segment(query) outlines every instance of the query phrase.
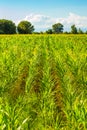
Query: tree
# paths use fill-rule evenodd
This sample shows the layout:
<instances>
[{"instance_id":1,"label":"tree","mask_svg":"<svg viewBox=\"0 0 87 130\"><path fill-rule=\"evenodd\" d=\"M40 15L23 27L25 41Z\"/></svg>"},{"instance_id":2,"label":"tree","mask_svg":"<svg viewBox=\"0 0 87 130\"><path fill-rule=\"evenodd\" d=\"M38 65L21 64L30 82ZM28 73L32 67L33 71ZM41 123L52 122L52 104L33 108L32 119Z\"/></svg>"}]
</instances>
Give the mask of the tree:
<instances>
[{"instance_id":1,"label":"tree","mask_svg":"<svg viewBox=\"0 0 87 130\"><path fill-rule=\"evenodd\" d=\"M29 34L33 33L34 29L34 27L30 22L26 21L22 21L18 24L17 29L20 34Z\"/></svg>"},{"instance_id":2,"label":"tree","mask_svg":"<svg viewBox=\"0 0 87 130\"><path fill-rule=\"evenodd\" d=\"M0 34L15 34L16 33L16 29L15 22L14 24L11 20L1 19L0 22Z\"/></svg>"},{"instance_id":3,"label":"tree","mask_svg":"<svg viewBox=\"0 0 87 130\"><path fill-rule=\"evenodd\" d=\"M53 33L62 33L63 31L63 25L61 23L57 23L53 25L52 26Z\"/></svg>"},{"instance_id":4,"label":"tree","mask_svg":"<svg viewBox=\"0 0 87 130\"><path fill-rule=\"evenodd\" d=\"M87 31L84 33L87 34Z\"/></svg>"},{"instance_id":5,"label":"tree","mask_svg":"<svg viewBox=\"0 0 87 130\"><path fill-rule=\"evenodd\" d=\"M76 28L75 24L71 26L71 33L73 34L77 34L77 28Z\"/></svg>"},{"instance_id":6,"label":"tree","mask_svg":"<svg viewBox=\"0 0 87 130\"><path fill-rule=\"evenodd\" d=\"M44 34L44 32L42 31L40 31L40 34Z\"/></svg>"},{"instance_id":7,"label":"tree","mask_svg":"<svg viewBox=\"0 0 87 130\"><path fill-rule=\"evenodd\" d=\"M78 34L83 34L83 32L79 27L78 32Z\"/></svg>"},{"instance_id":8,"label":"tree","mask_svg":"<svg viewBox=\"0 0 87 130\"><path fill-rule=\"evenodd\" d=\"M49 29L45 32L48 34L52 34L53 33L52 29Z\"/></svg>"},{"instance_id":9,"label":"tree","mask_svg":"<svg viewBox=\"0 0 87 130\"><path fill-rule=\"evenodd\" d=\"M69 34L69 32L67 31L65 31L64 34Z\"/></svg>"}]
</instances>

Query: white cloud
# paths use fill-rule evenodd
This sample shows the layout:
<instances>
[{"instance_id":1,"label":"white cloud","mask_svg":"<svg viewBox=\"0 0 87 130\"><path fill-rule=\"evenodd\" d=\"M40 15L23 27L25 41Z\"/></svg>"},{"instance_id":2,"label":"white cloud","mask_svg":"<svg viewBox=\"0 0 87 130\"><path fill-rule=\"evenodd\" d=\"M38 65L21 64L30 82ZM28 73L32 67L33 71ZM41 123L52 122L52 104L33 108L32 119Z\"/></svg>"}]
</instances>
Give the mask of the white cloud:
<instances>
[{"instance_id":1,"label":"white cloud","mask_svg":"<svg viewBox=\"0 0 87 130\"><path fill-rule=\"evenodd\" d=\"M54 22L55 24L55 19L52 18L48 16L39 14L30 14L30 15L25 17L24 20L30 21L34 26L35 24L35 28L40 29L52 28L51 27Z\"/></svg>"},{"instance_id":2,"label":"white cloud","mask_svg":"<svg viewBox=\"0 0 87 130\"><path fill-rule=\"evenodd\" d=\"M32 22L44 22L42 21L47 20L51 17L43 15L39 14L34 15L36 14L30 14L30 15L25 17L25 20L30 20Z\"/></svg>"},{"instance_id":3,"label":"white cloud","mask_svg":"<svg viewBox=\"0 0 87 130\"><path fill-rule=\"evenodd\" d=\"M68 27L72 25L73 24L74 24L78 27L85 28L87 27L87 17L78 15L73 13L69 13L69 16L66 18L60 18L57 20L63 24Z\"/></svg>"},{"instance_id":4,"label":"white cloud","mask_svg":"<svg viewBox=\"0 0 87 130\"><path fill-rule=\"evenodd\" d=\"M75 27L82 28L87 28L87 17L85 16L81 16L73 13L69 13L68 17L64 18L54 18L49 16L38 14L31 14L25 17L23 20L25 20L29 21L34 25L36 30L45 30L52 27L52 25L58 22L62 23L64 26L64 28L70 28L71 25L74 24L77 26Z\"/></svg>"}]
</instances>

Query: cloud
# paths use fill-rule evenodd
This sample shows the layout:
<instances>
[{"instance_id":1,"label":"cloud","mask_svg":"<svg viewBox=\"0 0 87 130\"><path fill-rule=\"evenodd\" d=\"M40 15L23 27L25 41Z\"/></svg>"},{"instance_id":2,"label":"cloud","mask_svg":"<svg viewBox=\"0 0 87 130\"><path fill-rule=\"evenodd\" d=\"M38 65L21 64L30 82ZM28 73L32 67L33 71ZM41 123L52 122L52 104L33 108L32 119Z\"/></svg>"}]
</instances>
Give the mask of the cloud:
<instances>
[{"instance_id":1,"label":"cloud","mask_svg":"<svg viewBox=\"0 0 87 130\"><path fill-rule=\"evenodd\" d=\"M35 14L30 14L30 15L25 17L25 20L30 20L32 22L44 22L42 21L47 20L51 17L47 16L38 14L34 15Z\"/></svg>"},{"instance_id":2,"label":"cloud","mask_svg":"<svg viewBox=\"0 0 87 130\"><path fill-rule=\"evenodd\" d=\"M81 28L87 28L87 17L85 16L81 16L73 13L69 13L69 15L67 17L63 18L55 18L48 16L40 14L31 14L27 16L22 20L25 20L30 21L35 27L36 30L45 30L49 28L52 28L52 25L59 22L63 24L64 26L64 28L68 28L68 30L73 23L74 25L75 23L76 27Z\"/></svg>"},{"instance_id":3,"label":"cloud","mask_svg":"<svg viewBox=\"0 0 87 130\"><path fill-rule=\"evenodd\" d=\"M61 22L63 24L68 27L72 25L73 24L74 24L78 27L85 28L87 27L87 17L85 16L81 16L73 13L69 13L69 16L66 18L59 18L58 17L57 22Z\"/></svg>"},{"instance_id":4,"label":"cloud","mask_svg":"<svg viewBox=\"0 0 87 130\"><path fill-rule=\"evenodd\" d=\"M24 20L30 21L33 25L35 25L36 28L40 29L44 29L51 28L52 24L55 23L55 19L52 18L48 16L39 14L30 14L30 15L25 17Z\"/></svg>"}]
</instances>

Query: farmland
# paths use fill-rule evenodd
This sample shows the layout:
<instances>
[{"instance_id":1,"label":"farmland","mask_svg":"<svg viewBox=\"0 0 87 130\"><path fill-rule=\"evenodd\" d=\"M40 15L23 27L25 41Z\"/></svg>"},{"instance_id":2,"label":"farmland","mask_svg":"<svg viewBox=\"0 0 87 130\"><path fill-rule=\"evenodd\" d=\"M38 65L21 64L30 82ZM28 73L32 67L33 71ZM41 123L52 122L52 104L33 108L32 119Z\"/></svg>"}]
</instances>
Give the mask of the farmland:
<instances>
[{"instance_id":1,"label":"farmland","mask_svg":"<svg viewBox=\"0 0 87 130\"><path fill-rule=\"evenodd\" d=\"M84 35L1 35L0 38L0 129L3 130L87 130L87 35L83 34Z\"/></svg>"}]
</instances>

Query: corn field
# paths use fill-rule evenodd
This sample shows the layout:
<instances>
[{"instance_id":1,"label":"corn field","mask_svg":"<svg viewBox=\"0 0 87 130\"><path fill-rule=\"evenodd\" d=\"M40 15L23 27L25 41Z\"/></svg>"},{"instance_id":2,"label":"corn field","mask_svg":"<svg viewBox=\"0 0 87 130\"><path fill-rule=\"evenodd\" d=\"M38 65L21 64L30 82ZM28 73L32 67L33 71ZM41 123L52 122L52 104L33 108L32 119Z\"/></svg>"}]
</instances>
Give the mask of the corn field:
<instances>
[{"instance_id":1,"label":"corn field","mask_svg":"<svg viewBox=\"0 0 87 130\"><path fill-rule=\"evenodd\" d=\"M87 35L66 35L61 35L5 35L1 35L0 38L0 130L87 130Z\"/></svg>"}]
</instances>

